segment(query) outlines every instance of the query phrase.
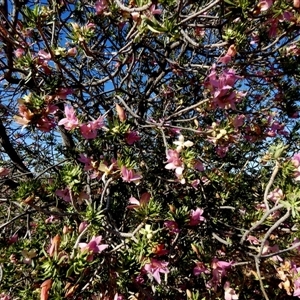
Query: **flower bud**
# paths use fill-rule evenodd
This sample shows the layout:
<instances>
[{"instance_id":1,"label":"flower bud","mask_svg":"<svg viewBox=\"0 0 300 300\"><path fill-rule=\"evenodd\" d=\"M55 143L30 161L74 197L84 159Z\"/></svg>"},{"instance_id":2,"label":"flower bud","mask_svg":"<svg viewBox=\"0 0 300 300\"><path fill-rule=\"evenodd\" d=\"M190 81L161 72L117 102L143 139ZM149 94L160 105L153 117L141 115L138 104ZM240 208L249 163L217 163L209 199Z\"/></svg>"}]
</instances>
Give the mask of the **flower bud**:
<instances>
[{"instance_id":1,"label":"flower bud","mask_svg":"<svg viewBox=\"0 0 300 300\"><path fill-rule=\"evenodd\" d=\"M153 234L152 233L148 233L146 236L148 240L151 240L153 236Z\"/></svg>"},{"instance_id":2,"label":"flower bud","mask_svg":"<svg viewBox=\"0 0 300 300\"><path fill-rule=\"evenodd\" d=\"M79 231L79 233L83 232L83 231L88 225L89 224L85 221L84 221L80 223L78 231Z\"/></svg>"},{"instance_id":3,"label":"flower bud","mask_svg":"<svg viewBox=\"0 0 300 300\"><path fill-rule=\"evenodd\" d=\"M96 27L96 25L94 23L90 22L86 25L86 29L90 30L94 30Z\"/></svg>"},{"instance_id":4,"label":"flower bud","mask_svg":"<svg viewBox=\"0 0 300 300\"><path fill-rule=\"evenodd\" d=\"M293 2L293 6L296 8L300 8L300 0L294 0Z\"/></svg>"},{"instance_id":5,"label":"flower bud","mask_svg":"<svg viewBox=\"0 0 300 300\"><path fill-rule=\"evenodd\" d=\"M67 52L69 57L70 56L72 57L76 56L77 52L77 51L76 47L72 47L74 48L70 48Z\"/></svg>"},{"instance_id":6,"label":"flower bud","mask_svg":"<svg viewBox=\"0 0 300 300\"><path fill-rule=\"evenodd\" d=\"M126 115L124 110L120 105L116 103L116 108L117 114L118 116L120 121L123 122L126 120Z\"/></svg>"},{"instance_id":7,"label":"flower bud","mask_svg":"<svg viewBox=\"0 0 300 300\"><path fill-rule=\"evenodd\" d=\"M73 227L64 225L63 230L63 234L66 234L72 232L72 228Z\"/></svg>"},{"instance_id":8,"label":"flower bud","mask_svg":"<svg viewBox=\"0 0 300 300\"><path fill-rule=\"evenodd\" d=\"M25 51L21 48L19 48L15 50L14 53L17 58L18 58L22 57L25 53Z\"/></svg>"},{"instance_id":9,"label":"flower bud","mask_svg":"<svg viewBox=\"0 0 300 300\"><path fill-rule=\"evenodd\" d=\"M132 19L136 22L138 22L140 18L140 13L138 12L133 12L131 13Z\"/></svg>"},{"instance_id":10,"label":"flower bud","mask_svg":"<svg viewBox=\"0 0 300 300\"><path fill-rule=\"evenodd\" d=\"M199 255L199 252L197 246L193 244L191 244L191 247L194 252L198 255Z\"/></svg>"},{"instance_id":11,"label":"flower bud","mask_svg":"<svg viewBox=\"0 0 300 300\"><path fill-rule=\"evenodd\" d=\"M232 44L229 48L227 52L227 56L228 55L232 57L234 57L237 53L236 48L234 44Z\"/></svg>"},{"instance_id":12,"label":"flower bud","mask_svg":"<svg viewBox=\"0 0 300 300\"><path fill-rule=\"evenodd\" d=\"M176 212L176 208L173 204L169 204L169 208L171 213L174 214Z\"/></svg>"}]
</instances>

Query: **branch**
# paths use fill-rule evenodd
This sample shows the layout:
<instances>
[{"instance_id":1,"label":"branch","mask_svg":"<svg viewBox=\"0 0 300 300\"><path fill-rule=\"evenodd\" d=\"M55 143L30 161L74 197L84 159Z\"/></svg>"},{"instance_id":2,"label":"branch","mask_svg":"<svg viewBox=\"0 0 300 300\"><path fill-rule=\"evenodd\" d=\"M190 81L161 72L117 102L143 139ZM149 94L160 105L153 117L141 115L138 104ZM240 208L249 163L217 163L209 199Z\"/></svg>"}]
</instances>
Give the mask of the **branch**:
<instances>
[{"instance_id":1,"label":"branch","mask_svg":"<svg viewBox=\"0 0 300 300\"><path fill-rule=\"evenodd\" d=\"M271 177L266 187L264 194L264 203L266 207L267 210L269 210L269 207L267 197L269 193L269 191L279 170L279 164L276 160L276 164L271 176Z\"/></svg>"},{"instance_id":2,"label":"branch","mask_svg":"<svg viewBox=\"0 0 300 300\"><path fill-rule=\"evenodd\" d=\"M25 176L29 178L33 178L33 175L31 171L27 168L18 154L11 143L9 138L7 135L5 128L1 119L0 120L0 143L6 152L7 154L15 165L18 170L23 173L28 173Z\"/></svg>"},{"instance_id":3,"label":"branch","mask_svg":"<svg viewBox=\"0 0 300 300\"><path fill-rule=\"evenodd\" d=\"M240 243L242 244L245 240L245 239L250 232L254 230L259 226L267 219L270 214L284 207L284 205L280 204L265 212L265 213L261 219L253 225L250 229L245 232L241 239Z\"/></svg>"}]
</instances>

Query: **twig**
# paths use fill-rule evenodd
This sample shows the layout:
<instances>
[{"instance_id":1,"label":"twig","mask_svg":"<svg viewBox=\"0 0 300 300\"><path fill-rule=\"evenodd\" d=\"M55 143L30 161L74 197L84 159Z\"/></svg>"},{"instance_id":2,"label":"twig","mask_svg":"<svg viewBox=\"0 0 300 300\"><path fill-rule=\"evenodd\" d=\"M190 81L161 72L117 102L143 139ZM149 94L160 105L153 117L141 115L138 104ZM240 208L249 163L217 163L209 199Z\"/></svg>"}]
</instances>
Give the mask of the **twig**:
<instances>
[{"instance_id":1,"label":"twig","mask_svg":"<svg viewBox=\"0 0 300 300\"><path fill-rule=\"evenodd\" d=\"M279 170L279 164L276 160L276 164L271 176L271 177L266 187L264 194L264 203L266 207L267 210L269 210L269 207L267 197L269 193L269 191Z\"/></svg>"},{"instance_id":2,"label":"twig","mask_svg":"<svg viewBox=\"0 0 300 300\"><path fill-rule=\"evenodd\" d=\"M159 129L160 129L162 135L163 141L165 148L166 156L168 156L168 145L166 139L165 132L164 134L163 128L160 127Z\"/></svg>"},{"instance_id":3,"label":"twig","mask_svg":"<svg viewBox=\"0 0 300 300\"><path fill-rule=\"evenodd\" d=\"M259 263L259 258L256 256L254 256L255 263L258 279L259 279L260 287L265 299L268 300L269 300L269 298L267 294L263 285L263 283L260 272L259 265L260 261Z\"/></svg>"},{"instance_id":4,"label":"twig","mask_svg":"<svg viewBox=\"0 0 300 300\"><path fill-rule=\"evenodd\" d=\"M75 210L79 215L80 213L77 206L76 199L75 201L71 190L72 189L69 189L69 193L71 202Z\"/></svg>"},{"instance_id":5,"label":"twig","mask_svg":"<svg viewBox=\"0 0 300 300\"><path fill-rule=\"evenodd\" d=\"M35 178L35 180L38 179L38 178L49 170L56 167L57 166L69 160L67 159L66 159L62 161L57 163L54 165L47 168L38 174Z\"/></svg>"},{"instance_id":6,"label":"twig","mask_svg":"<svg viewBox=\"0 0 300 300\"><path fill-rule=\"evenodd\" d=\"M108 187L110 183L113 179L112 177L110 178L106 181L106 182L103 190L101 195L100 206L102 209L103 202L105 195L106 190L107 190L109 195L109 191ZM107 207L106 210L108 209Z\"/></svg>"},{"instance_id":7,"label":"twig","mask_svg":"<svg viewBox=\"0 0 300 300\"><path fill-rule=\"evenodd\" d=\"M199 106L209 101L209 99L204 99L206 100L202 100L195 104L181 110L177 112L176 112L170 116L166 118L166 122L167 121L171 119L176 116L181 115L183 113L198 107Z\"/></svg>"},{"instance_id":8,"label":"twig","mask_svg":"<svg viewBox=\"0 0 300 300\"><path fill-rule=\"evenodd\" d=\"M211 3L207 6L202 9L196 13L193 14L187 17L178 24L178 26L179 26L196 17L203 14L204 13L211 8L212 8L217 5L220 1L221 0L217 0Z\"/></svg>"},{"instance_id":9,"label":"twig","mask_svg":"<svg viewBox=\"0 0 300 300\"><path fill-rule=\"evenodd\" d=\"M120 232L117 230L116 229L116 233L122 237L126 238L130 238L134 240L137 243L138 242L136 238L135 239L135 235L145 224L146 220L142 222L134 231L130 233L126 233Z\"/></svg>"},{"instance_id":10,"label":"twig","mask_svg":"<svg viewBox=\"0 0 300 300\"><path fill-rule=\"evenodd\" d=\"M132 111L126 103L120 96L116 95L115 97L124 105L127 110L134 118L141 119L141 117Z\"/></svg>"},{"instance_id":11,"label":"twig","mask_svg":"<svg viewBox=\"0 0 300 300\"><path fill-rule=\"evenodd\" d=\"M245 232L241 239L240 243L242 244L245 240L246 236L252 231L254 230L259 226L267 219L270 214L284 207L284 205L280 204L265 212L265 213L261 219L253 225L250 229Z\"/></svg>"},{"instance_id":12,"label":"twig","mask_svg":"<svg viewBox=\"0 0 300 300\"><path fill-rule=\"evenodd\" d=\"M1 283L3 276L3 269L1 264L0 266L0 283Z\"/></svg>"},{"instance_id":13,"label":"twig","mask_svg":"<svg viewBox=\"0 0 300 300\"><path fill-rule=\"evenodd\" d=\"M232 244L228 242L220 237L215 233L213 231L212 236L214 238L223 244L227 245L225 246L229 246Z\"/></svg>"},{"instance_id":14,"label":"twig","mask_svg":"<svg viewBox=\"0 0 300 300\"><path fill-rule=\"evenodd\" d=\"M15 217L5 223L0 226L0 230L13 222L18 219L22 217L27 215L29 211L26 211L26 212Z\"/></svg>"},{"instance_id":15,"label":"twig","mask_svg":"<svg viewBox=\"0 0 300 300\"><path fill-rule=\"evenodd\" d=\"M79 235L77 238L77 239L74 245L73 249L77 249L78 247L78 245L82 237L86 232L90 226L90 224L88 224Z\"/></svg>"},{"instance_id":16,"label":"twig","mask_svg":"<svg viewBox=\"0 0 300 300\"><path fill-rule=\"evenodd\" d=\"M261 257L262 253L265 243L273 231L281 225L285 220L289 218L290 214L290 208L288 208L286 214L276 221L269 229L266 233L261 243L260 250L258 256L259 257Z\"/></svg>"},{"instance_id":17,"label":"twig","mask_svg":"<svg viewBox=\"0 0 300 300\"><path fill-rule=\"evenodd\" d=\"M281 250L277 252L264 255L263 255L259 258L268 258L270 257L279 255L292 250L300 246L300 242L299 242L297 243L296 243L292 246L288 248Z\"/></svg>"}]
</instances>

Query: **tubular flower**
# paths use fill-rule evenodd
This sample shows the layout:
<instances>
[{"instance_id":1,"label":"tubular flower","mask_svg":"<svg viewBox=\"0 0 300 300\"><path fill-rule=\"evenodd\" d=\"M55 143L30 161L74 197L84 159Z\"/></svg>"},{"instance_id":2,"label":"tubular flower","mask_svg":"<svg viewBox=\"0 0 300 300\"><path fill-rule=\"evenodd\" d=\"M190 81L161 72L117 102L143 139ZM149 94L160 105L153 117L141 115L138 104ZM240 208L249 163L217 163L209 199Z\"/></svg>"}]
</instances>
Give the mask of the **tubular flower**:
<instances>
[{"instance_id":1,"label":"tubular flower","mask_svg":"<svg viewBox=\"0 0 300 300\"><path fill-rule=\"evenodd\" d=\"M156 260L157 259L151 259L150 263L147 264L146 263L144 267L145 271L146 271L153 276L153 277L158 283L159 285L161 282L160 273L166 274L169 273L169 269L167 268L168 264L168 262Z\"/></svg>"},{"instance_id":2,"label":"tubular flower","mask_svg":"<svg viewBox=\"0 0 300 300\"><path fill-rule=\"evenodd\" d=\"M65 129L67 130L71 130L77 128L79 124L79 122L75 114L75 111L73 107L68 105L66 105L64 110L65 112L66 117L60 120L58 124L59 125L64 125Z\"/></svg>"}]
</instances>

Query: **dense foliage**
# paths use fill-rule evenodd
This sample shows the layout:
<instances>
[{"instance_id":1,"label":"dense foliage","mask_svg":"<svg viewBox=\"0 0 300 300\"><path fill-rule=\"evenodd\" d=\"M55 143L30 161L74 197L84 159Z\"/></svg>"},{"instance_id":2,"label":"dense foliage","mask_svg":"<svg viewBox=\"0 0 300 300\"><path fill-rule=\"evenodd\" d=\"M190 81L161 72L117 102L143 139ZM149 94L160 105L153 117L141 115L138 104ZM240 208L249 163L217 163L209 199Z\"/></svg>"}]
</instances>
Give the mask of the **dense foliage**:
<instances>
[{"instance_id":1,"label":"dense foliage","mask_svg":"<svg viewBox=\"0 0 300 300\"><path fill-rule=\"evenodd\" d=\"M42 1L20 0L0 0L0 114L0 185L0 299L227 299L285 299L300 297L300 214L299 93L300 67L300 0L294 0L202 0L100 0L96 1L56 0Z\"/></svg>"}]
</instances>

